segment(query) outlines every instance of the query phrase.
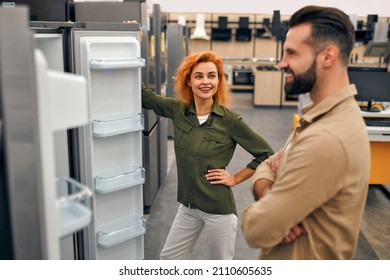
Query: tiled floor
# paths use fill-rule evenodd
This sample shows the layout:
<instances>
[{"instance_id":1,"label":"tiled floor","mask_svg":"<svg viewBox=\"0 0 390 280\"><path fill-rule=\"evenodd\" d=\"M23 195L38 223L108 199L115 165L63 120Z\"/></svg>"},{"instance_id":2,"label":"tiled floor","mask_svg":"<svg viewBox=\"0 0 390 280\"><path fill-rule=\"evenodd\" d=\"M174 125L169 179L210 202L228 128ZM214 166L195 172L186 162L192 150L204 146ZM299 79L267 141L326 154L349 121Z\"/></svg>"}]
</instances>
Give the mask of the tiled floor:
<instances>
[{"instance_id":1,"label":"tiled floor","mask_svg":"<svg viewBox=\"0 0 390 280\"><path fill-rule=\"evenodd\" d=\"M381 189L376 186L370 186L369 193L363 218L361 228L361 230L377 255L379 259L390 260L390 200ZM390 186L384 186L388 188Z\"/></svg>"},{"instance_id":2,"label":"tiled floor","mask_svg":"<svg viewBox=\"0 0 390 280\"><path fill-rule=\"evenodd\" d=\"M390 200L379 187L371 186L369 192L362 223L359 244L355 259L375 259L390 260ZM173 148L173 140L168 142L168 155L169 167L167 179L157 194L146 223L147 229L145 237L145 259L158 259L161 250L178 206L176 199L176 173L175 158ZM245 93L233 93L233 109L241 114L246 122L269 142L275 150L280 149L292 128L293 114L297 112L295 107L273 108L253 108L252 95ZM239 216L241 216L243 210L253 199L249 192L247 182L233 188ZM240 230L237 235L235 259L255 259L260 251L249 248ZM238 146L229 169L237 171L242 165L248 161L248 153ZM203 249L207 244L202 234L194 250L193 259L207 259Z\"/></svg>"}]
</instances>

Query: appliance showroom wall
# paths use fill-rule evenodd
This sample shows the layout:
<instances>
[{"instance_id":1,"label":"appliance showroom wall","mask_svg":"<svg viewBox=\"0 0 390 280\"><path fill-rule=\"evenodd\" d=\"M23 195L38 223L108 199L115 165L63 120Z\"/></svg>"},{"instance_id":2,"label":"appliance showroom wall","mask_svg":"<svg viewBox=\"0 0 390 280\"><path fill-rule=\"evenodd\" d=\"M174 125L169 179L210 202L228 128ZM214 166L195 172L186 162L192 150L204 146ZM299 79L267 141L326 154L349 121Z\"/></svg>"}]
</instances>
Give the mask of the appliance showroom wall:
<instances>
[{"instance_id":1,"label":"appliance showroom wall","mask_svg":"<svg viewBox=\"0 0 390 280\"><path fill-rule=\"evenodd\" d=\"M315 1L303 0L288 1L284 0L275 0L271 1L267 0L242 0L238 1L234 0L199 0L195 1L177 0L150 0L151 3L160 4L162 10L171 13L216 13L253 14L254 12L260 14L272 14L274 10L280 10L281 14L286 15L290 15L303 6L311 4L325 6L333 6L341 9L348 14L355 14L359 16L365 16L368 14L376 14L381 17L390 17L390 0L369 0L365 1L347 0L319 0ZM92 2L105 1L120 2L124 0L74 0L74 2Z\"/></svg>"},{"instance_id":2,"label":"appliance showroom wall","mask_svg":"<svg viewBox=\"0 0 390 280\"><path fill-rule=\"evenodd\" d=\"M281 14L286 15L290 15L303 6L312 4L324 6L333 6L341 9L348 14L356 14L359 16L365 16L368 14L376 14L381 17L386 17L390 16L390 0L370 0L366 1L346 0L319 0L315 1L303 0L288 1L284 0L275 0L271 1L265 0L242 0L238 1L234 0L202 0L194 1L172 0L153 0L152 3L160 4L162 10L172 13L229 13L242 14L247 13L252 14L255 12L259 14L272 14L274 10L280 10Z\"/></svg>"}]
</instances>

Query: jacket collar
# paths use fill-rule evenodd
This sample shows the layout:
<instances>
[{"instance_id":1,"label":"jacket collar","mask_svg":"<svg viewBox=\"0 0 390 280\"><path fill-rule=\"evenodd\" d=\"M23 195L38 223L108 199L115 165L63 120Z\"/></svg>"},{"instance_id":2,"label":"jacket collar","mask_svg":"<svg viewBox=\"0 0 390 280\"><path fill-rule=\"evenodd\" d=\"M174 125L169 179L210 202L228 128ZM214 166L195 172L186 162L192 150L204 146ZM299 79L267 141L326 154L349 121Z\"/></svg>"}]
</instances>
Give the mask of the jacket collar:
<instances>
[{"instance_id":1,"label":"jacket collar","mask_svg":"<svg viewBox=\"0 0 390 280\"><path fill-rule=\"evenodd\" d=\"M212 113L214 113L220 116L224 116L225 115L225 111L222 105L221 105L216 101L214 99L214 103L212 109ZM195 115L196 115L196 112L194 103L191 103L189 107L186 108L185 113L187 115L191 113Z\"/></svg>"},{"instance_id":2,"label":"jacket collar","mask_svg":"<svg viewBox=\"0 0 390 280\"><path fill-rule=\"evenodd\" d=\"M338 90L331 95L327 97L315 106L312 104L305 106L302 110L302 117L299 124L303 125L305 123L307 125L313 122L318 118L332 110L332 109L345 100L357 94L357 90L354 84L351 84Z\"/></svg>"}]
</instances>

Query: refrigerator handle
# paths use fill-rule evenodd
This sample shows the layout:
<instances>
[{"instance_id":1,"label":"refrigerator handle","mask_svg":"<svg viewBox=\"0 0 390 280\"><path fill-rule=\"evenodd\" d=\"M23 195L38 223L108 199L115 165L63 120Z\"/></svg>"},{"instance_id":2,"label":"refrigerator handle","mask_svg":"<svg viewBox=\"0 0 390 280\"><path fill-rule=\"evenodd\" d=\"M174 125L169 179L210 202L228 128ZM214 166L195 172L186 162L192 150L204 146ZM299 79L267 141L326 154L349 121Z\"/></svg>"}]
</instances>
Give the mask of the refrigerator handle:
<instances>
[{"instance_id":1,"label":"refrigerator handle","mask_svg":"<svg viewBox=\"0 0 390 280\"><path fill-rule=\"evenodd\" d=\"M140 57L132 59L114 60L96 59L90 59L90 68L94 70L120 69L138 68L146 66L145 65L145 59L143 58L138 58Z\"/></svg>"}]
</instances>

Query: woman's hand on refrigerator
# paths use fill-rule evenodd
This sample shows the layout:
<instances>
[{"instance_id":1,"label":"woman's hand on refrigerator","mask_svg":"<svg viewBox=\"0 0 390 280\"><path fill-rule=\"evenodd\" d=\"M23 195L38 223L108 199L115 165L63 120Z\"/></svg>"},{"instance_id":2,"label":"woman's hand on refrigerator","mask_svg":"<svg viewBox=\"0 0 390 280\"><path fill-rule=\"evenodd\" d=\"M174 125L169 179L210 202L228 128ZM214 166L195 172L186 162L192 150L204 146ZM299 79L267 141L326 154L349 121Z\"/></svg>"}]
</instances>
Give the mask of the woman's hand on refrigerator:
<instances>
[{"instance_id":1,"label":"woman's hand on refrigerator","mask_svg":"<svg viewBox=\"0 0 390 280\"><path fill-rule=\"evenodd\" d=\"M138 24L138 22L135 20L129 20L125 21L124 19L123 23L132 24ZM140 36L140 42L142 42L143 34L142 28L140 24L139 23Z\"/></svg>"}]
</instances>

